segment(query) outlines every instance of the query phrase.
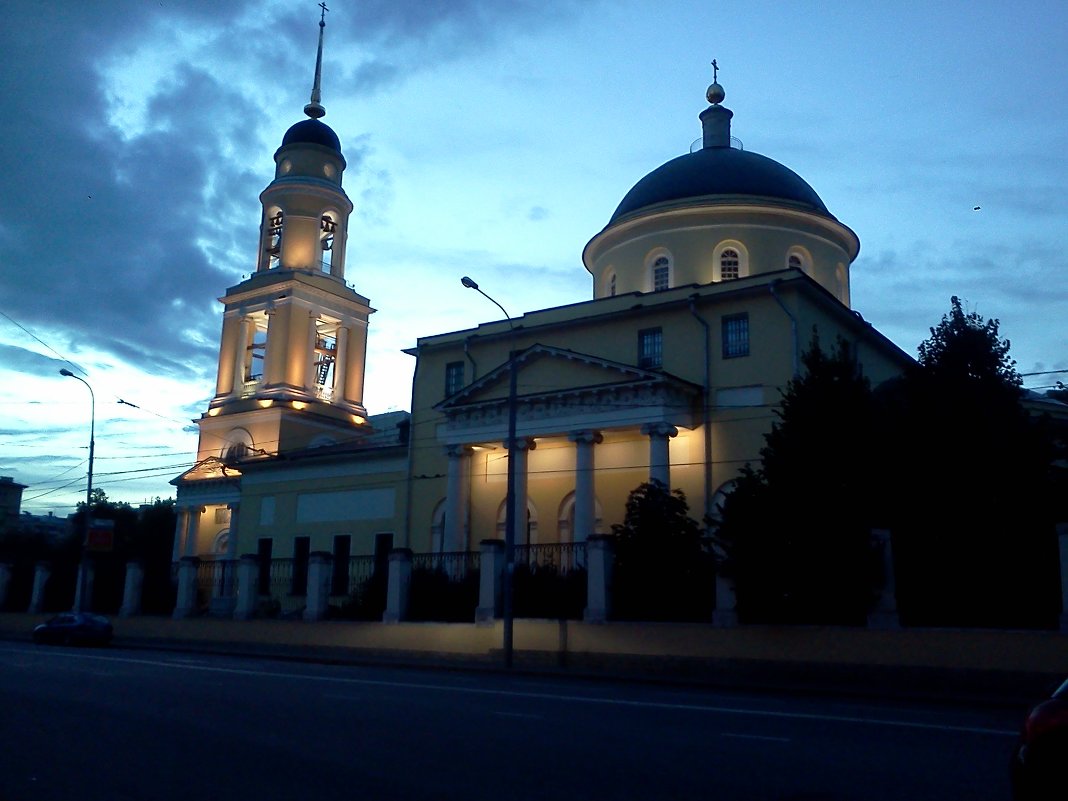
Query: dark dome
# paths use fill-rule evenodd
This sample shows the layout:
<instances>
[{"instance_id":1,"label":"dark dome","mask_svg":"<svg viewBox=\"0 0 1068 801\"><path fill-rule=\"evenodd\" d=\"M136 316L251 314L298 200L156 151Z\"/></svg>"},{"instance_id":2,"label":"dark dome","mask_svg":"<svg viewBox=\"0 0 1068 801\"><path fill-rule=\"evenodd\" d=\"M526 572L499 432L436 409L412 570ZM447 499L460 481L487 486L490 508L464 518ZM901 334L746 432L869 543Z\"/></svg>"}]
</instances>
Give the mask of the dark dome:
<instances>
[{"instance_id":1,"label":"dark dome","mask_svg":"<svg viewBox=\"0 0 1068 801\"><path fill-rule=\"evenodd\" d=\"M340 153L341 149L340 140L330 127L316 119L309 118L294 124L285 134L282 141L282 147L294 144L313 144L330 148Z\"/></svg>"},{"instance_id":2,"label":"dark dome","mask_svg":"<svg viewBox=\"0 0 1068 801\"><path fill-rule=\"evenodd\" d=\"M771 201L783 201L804 206L817 213L831 217L825 205L813 189L798 175L778 162L756 153L725 147L709 147L673 159L642 178L626 195L612 216L609 225L637 211L662 203L677 203L719 196L749 196Z\"/></svg>"}]
</instances>

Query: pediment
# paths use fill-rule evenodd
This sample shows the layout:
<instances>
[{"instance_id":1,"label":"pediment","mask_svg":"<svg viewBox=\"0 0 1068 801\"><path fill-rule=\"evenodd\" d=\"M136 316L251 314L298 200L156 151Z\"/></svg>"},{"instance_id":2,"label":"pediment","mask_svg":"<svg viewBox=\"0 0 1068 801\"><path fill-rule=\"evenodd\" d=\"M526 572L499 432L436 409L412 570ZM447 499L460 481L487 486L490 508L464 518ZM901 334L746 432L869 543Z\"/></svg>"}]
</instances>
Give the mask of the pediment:
<instances>
[{"instance_id":1,"label":"pediment","mask_svg":"<svg viewBox=\"0 0 1068 801\"><path fill-rule=\"evenodd\" d=\"M211 456L198 462L188 470L169 482L173 485L177 485L210 480L232 480L241 478L241 472L232 466L228 465L217 457Z\"/></svg>"},{"instance_id":2,"label":"pediment","mask_svg":"<svg viewBox=\"0 0 1068 801\"><path fill-rule=\"evenodd\" d=\"M669 386L684 391L697 388L689 382L661 371L649 370L566 349L536 344L514 355L517 371L517 397L526 403L562 396L646 387ZM509 362L505 362L460 391L437 405L438 409L447 412L483 405L496 405L507 401L509 392Z\"/></svg>"}]
</instances>

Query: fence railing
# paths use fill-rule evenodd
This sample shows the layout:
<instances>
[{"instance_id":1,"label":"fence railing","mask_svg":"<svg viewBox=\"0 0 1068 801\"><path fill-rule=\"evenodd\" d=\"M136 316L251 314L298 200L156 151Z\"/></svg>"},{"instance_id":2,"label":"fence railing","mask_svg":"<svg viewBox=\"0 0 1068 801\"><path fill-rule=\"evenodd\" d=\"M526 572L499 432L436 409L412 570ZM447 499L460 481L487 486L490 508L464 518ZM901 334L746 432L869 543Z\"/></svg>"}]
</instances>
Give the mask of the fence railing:
<instances>
[{"instance_id":1,"label":"fence railing","mask_svg":"<svg viewBox=\"0 0 1068 801\"><path fill-rule=\"evenodd\" d=\"M271 559L268 569L261 576L259 595L268 595L272 598L280 599L291 594L293 586L294 566L294 559L290 558Z\"/></svg>"},{"instance_id":2,"label":"fence railing","mask_svg":"<svg viewBox=\"0 0 1068 801\"><path fill-rule=\"evenodd\" d=\"M412 558L412 570L427 570L443 572L449 577L450 581L462 581L470 574L480 569L480 552L448 552L415 554Z\"/></svg>"},{"instance_id":3,"label":"fence railing","mask_svg":"<svg viewBox=\"0 0 1068 801\"><path fill-rule=\"evenodd\" d=\"M229 597L235 593L236 583L236 560L220 559L221 560L201 561L197 567L197 582L198 590L210 597Z\"/></svg>"},{"instance_id":4,"label":"fence railing","mask_svg":"<svg viewBox=\"0 0 1068 801\"><path fill-rule=\"evenodd\" d=\"M515 565L525 565L532 569L552 567L561 575L566 575L574 570L586 568L586 542L577 543L556 543L521 545L515 547L514 558Z\"/></svg>"},{"instance_id":5,"label":"fence railing","mask_svg":"<svg viewBox=\"0 0 1068 801\"><path fill-rule=\"evenodd\" d=\"M335 563L335 579L331 594L344 594L353 595L374 576L376 569L376 557L372 555L350 556L347 562ZM347 567L347 576L343 576L338 572L343 567ZM379 569L385 571L387 567L383 559Z\"/></svg>"}]
</instances>

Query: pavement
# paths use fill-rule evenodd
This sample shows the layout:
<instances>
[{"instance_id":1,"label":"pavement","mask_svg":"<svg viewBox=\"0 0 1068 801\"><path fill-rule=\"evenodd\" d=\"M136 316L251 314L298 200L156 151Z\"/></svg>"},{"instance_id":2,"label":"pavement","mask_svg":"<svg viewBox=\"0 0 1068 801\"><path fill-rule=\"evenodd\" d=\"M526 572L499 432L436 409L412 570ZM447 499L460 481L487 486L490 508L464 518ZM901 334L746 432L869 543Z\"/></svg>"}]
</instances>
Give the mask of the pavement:
<instances>
[{"instance_id":1,"label":"pavement","mask_svg":"<svg viewBox=\"0 0 1068 801\"><path fill-rule=\"evenodd\" d=\"M1068 636L1054 632L964 632L957 630L877 632L861 629L743 627L732 631L690 624L612 624L592 626L574 621L516 621L513 674L565 676L589 680L620 680L771 693L881 698L1023 710L1047 695L1068 675ZM501 625L413 623L395 624L286 620L235 621L203 617L180 620L149 616L113 619L116 649L159 650L354 666L387 665L429 670L504 671ZM31 628L51 615L0 613L0 640L29 643Z\"/></svg>"}]
</instances>

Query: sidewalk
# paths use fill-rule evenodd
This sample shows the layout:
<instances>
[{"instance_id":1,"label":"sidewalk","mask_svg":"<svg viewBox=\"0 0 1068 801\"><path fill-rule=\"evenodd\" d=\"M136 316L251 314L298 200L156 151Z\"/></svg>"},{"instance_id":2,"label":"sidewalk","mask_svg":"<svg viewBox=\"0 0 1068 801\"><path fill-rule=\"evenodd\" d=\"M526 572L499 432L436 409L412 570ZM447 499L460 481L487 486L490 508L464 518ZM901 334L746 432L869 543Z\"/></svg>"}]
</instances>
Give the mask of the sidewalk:
<instances>
[{"instance_id":1,"label":"sidewalk","mask_svg":"<svg viewBox=\"0 0 1068 801\"><path fill-rule=\"evenodd\" d=\"M518 620L515 626L515 672L772 691L892 698L1022 708L1040 699L1068 675L1068 636L1056 632L967 630L878 630L816 627L747 627L720 629L698 624L632 623L593 625L578 622ZM202 617L179 620L157 617L113 618L116 648L159 649L337 664L402 666L432 669L502 670L502 625L421 623L386 624L331 621L268 620L238 621ZM32 627L51 616L0 613L0 639L29 642Z\"/></svg>"}]
</instances>

